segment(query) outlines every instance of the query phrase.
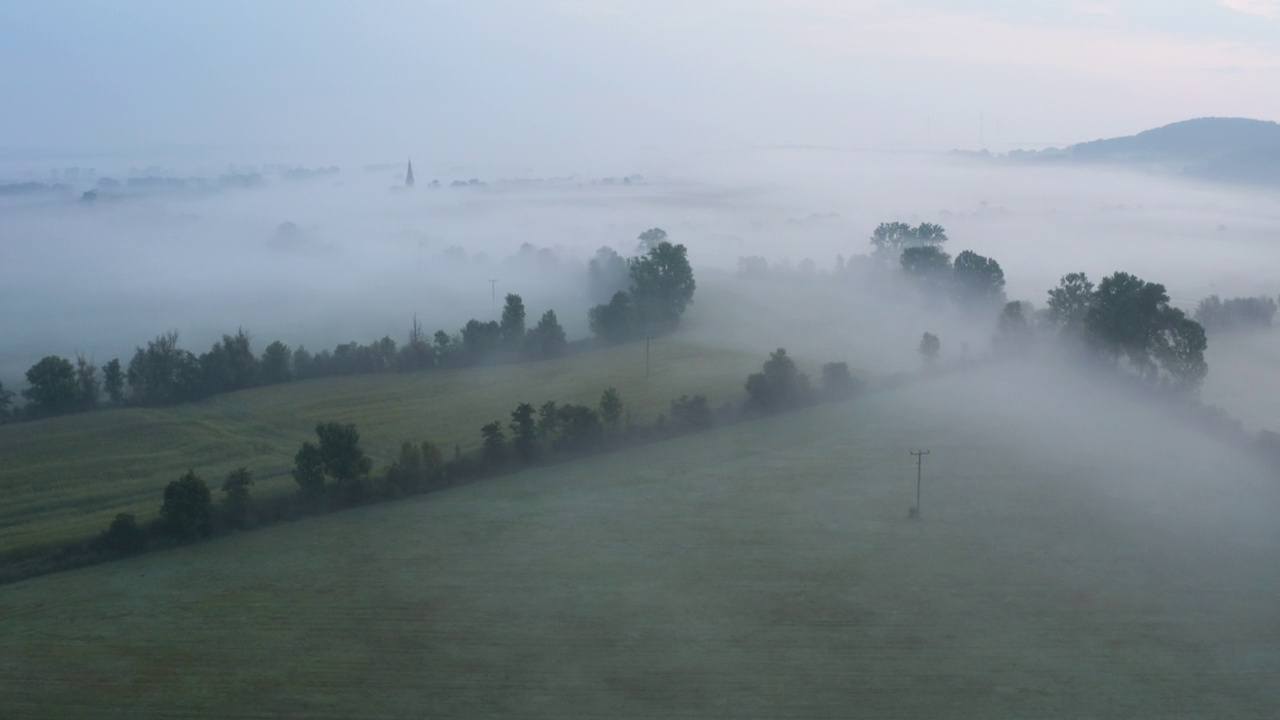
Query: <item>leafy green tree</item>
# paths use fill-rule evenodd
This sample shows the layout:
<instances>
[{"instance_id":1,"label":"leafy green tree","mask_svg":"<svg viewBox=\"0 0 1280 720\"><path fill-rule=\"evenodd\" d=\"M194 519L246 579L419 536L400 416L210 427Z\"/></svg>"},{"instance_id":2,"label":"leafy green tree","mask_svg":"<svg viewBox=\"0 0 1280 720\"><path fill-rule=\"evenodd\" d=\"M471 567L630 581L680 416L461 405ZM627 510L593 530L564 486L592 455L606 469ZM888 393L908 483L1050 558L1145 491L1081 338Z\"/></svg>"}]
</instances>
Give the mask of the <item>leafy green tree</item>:
<instances>
[{"instance_id":1,"label":"leafy green tree","mask_svg":"<svg viewBox=\"0 0 1280 720\"><path fill-rule=\"evenodd\" d=\"M668 235L665 230L655 227L644 231L638 237L638 242L636 253L640 255L644 255L650 253L661 244L668 241Z\"/></svg>"},{"instance_id":2,"label":"leafy green tree","mask_svg":"<svg viewBox=\"0 0 1280 720\"><path fill-rule=\"evenodd\" d=\"M870 240L874 254L884 257L900 257L903 250L910 246L915 240L915 234L913 229L909 224L901 222L880 223L873 232Z\"/></svg>"},{"instance_id":3,"label":"leafy green tree","mask_svg":"<svg viewBox=\"0 0 1280 720\"><path fill-rule=\"evenodd\" d=\"M427 441L417 444L405 441L402 445L399 458L386 469L386 481L392 495L406 495L422 492L438 484L442 479L443 459L441 451L434 443Z\"/></svg>"},{"instance_id":4,"label":"leafy green tree","mask_svg":"<svg viewBox=\"0 0 1280 720\"><path fill-rule=\"evenodd\" d=\"M940 225L922 223L913 229L909 224L899 222L879 224L871 236L871 244L873 248L873 255L885 263L901 258L903 252L908 248L928 246L940 246L948 240L945 231Z\"/></svg>"},{"instance_id":5,"label":"leafy green tree","mask_svg":"<svg viewBox=\"0 0 1280 720\"><path fill-rule=\"evenodd\" d=\"M290 365L293 377L300 380L312 378L317 376L317 369L314 355L303 346L299 346L292 354Z\"/></svg>"},{"instance_id":6,"label":"leafy green tree","mask_svg":"<svg viewBox=\"0 0 1280 720\"><path fill-rule=\"evenodd\" d=\"M213 509L210 490L203 480L189 469L180 479L169 482L164 491L164 500L160 514L165 527L170 534L180 539L189 540L207 536L212 532Z\"/></svg>"},{"instance_id":7,"label":"leafy green tree","mask_svg":"<svg viewBox=\"0 0 1280 720\"><path fill-rule=\"evenodd\" d=\"M76 366L77 404L79 409L91 409L97 406L100 396L102 383L99 378L97 367L81 355L77 355Z\"/></svg>"},{"instance_id":8,"label":"leafy green tree","mask_svg":"<svg viewBox=\"0 0 1280 720\"><path fill-rule=\"evenodd\" d=\"M326 481L323 460L319 448L311 442L304 442L295 456L295 466L292 473L303 495L312 498L317 498L323 494Z\"/></svg>"},{"instance_id":9,"label":"leafy green tree","mask_svg":"<svg viewBox=\"0 0 1280 720\"><path fill-rule=\"evenodd\" d=\"M700 431L711 427L714 423L714 417L708 401L705 395L698 394L691 397L683 393L681 396L672 400L670 404L670 417L675 430L680 433Z\"/></svg>"},{"instance_id":10,"label":"leafy green tree","mask_svg":"<svg viewBox=\"0 0 1280 720\"><path fill-rule=\"evenodd\" d=\"M593 306L588 313L589 327L594 336L602 342L612 344L624 342L634 339L636 335L636 320L630 297L627 293L619 291L613 296L609 303Z\"/></svg>"},{"instance_id":11,"label":"leafy green tree","mask_svg":"<svg viewBox=\"0 0 1280 720\"><path fill-rule=\"evenodd\" d=\"M385 336L370 346L370 351L372 368L370 372L380 373L396 371L401 355L395 340L389 336Z\"/></svg>"},{"instance_id":12,"label":"leafy green tree","mask_svg":"<svg viewBox=\"0 0 1280 720\"><path fill-rule=\"evenodd\" d=\"M788 356L785 349L778 348L763 365L762 372L749 375L746 385L748 396L747 408L767 412L774 412L801 405L809 401L811 392L809 379Z\"/></svg>"},{"instance_id":13,"label":"leafy green tree","mask_svg":"<svg viewBox=\"0 0 1280 720\"><path fill-rule=\"evenodd\" d=\"M264 350L259 362L261 382L268 385L287 382L293 379L291 364L292 353L289 346L277 340L268 345Z\"/></svg>"},{"instance_id":14,"label":"leafy green tree","mask_svg":"<svg viewBox=\"0 0 1280 720\"><path fill-rule=\"evenodd\" d=\"M608 387L602 394L599 404L599 414L604 427L608 432L616 432L622 417L624 406L620 393L613 387Z\"/></svg>"},{"instance_id":15,"label":"leafy green tree","mask_svg":"<svg viewBox=\"0 0 1280 720\"><path fill-rule=\"evenodd\" d=\"M101 538L102 545L108 550L121 555L130 555L142 550L145 542L145 536L138 524L135 516L131 513L118 513Z\"/></svg>"},{"instance_id":16,"label":"leafy green tree","mask_svg":"<svg viewBox=\"0 0 1280 720\"><path fill-rule=\"evenodd\" d=\"M1070 335L1078 335L1083 331L1086 318L1094 302L1094 285L1083 272L1069 273L1062 277L1058 286L1049 291L1048 309L1050 318L1060 331Z\"/></svg>"},{"instance_id":17,"label":"leafy green tree","mask_svg":"<svg viewBox=\"0 0 1280 720\"><path fill-rule=\"evenodd\" d=\"M1014 301L1006 303L997 320L997 330L992 339L993 347L999 352L1010 355L1023 354L1030 348L1033 338L1031 327L1027 319L1024 304L1018 301Z\"/></svg>"},{"instance_id":18,"label":"leafy green tree","mask_svg":"<svg viewBox=\"0 0 1280 720\"><path fill-rule=\"evenodd\" d=\"M929 332L925 332L917 349L919 353L922 357L926 366L931 366L935 364L939 356L941 347L939 338L935 335Z\"/></svg>"},{"instance_id":19,"label":"leafy green tree","mask_svg":"<svg viewBox=\"0 0 1280 720\"><path fill-rule=\"evenodd\" d=\"M118 406L123 403L125 377L119 359L113 359L103 366L103 388L111 404Z\"/></svg>"},{"instance_id":20,"label":"leafy green tree","mask_svg":"<svg viewBox=\"0 0 1280 720\"><path fill-rule=\"evenodd\" d=\"M602 437L603 429L598 413L592 408L582 405L564 404L556 410L559 434L555 444L557 448L569 452L586 452L598 446Z\"/></svg>"},{"instance_id":21,"label":"leafy green tree","mask_svg":"<svg viewBox=\"0 0 1280 720\"><path fill-rule=\"evenodd\" d=\"M939 294L943 293L950 283L952 271L950 256L935 245L925 245L906 248L903 252L900 261L903 272L910 279L918 283L927 290Z\"/></svg>"},{"instance_id":22,"label":"leafy green tree","mask_svg":"<svg viewBox=\"0 0 1280 720\"><path fill-rule=\"evenodd\" d=\"M132 399L140 405L154 406L172 404L198 398L202 395L203 380L200 363L192 354L178 347L178 331L170 331L159 336L148 344L146 349L138 348L128 366L126 377L132 391Z\"/></svg>"},{"instance_id":23,"label":"leafy green tree","mask_svg":"<svg viewBox=\"0 0 1280 720\"><path fill-rule=\"evenodd\" d=\"M75 366L67 359L53 355L45 357L26 371L26 379L29 387L23 390L22 394L29 404L30 411L37 415L52 415L74 411L82 406L79 386L77 382Z\"/></svg>"},{"instance_id":24,"label":"leafy green tree","mask_svg":"<svg viewBox=\"0 0 1280 720\"><path fill-rule=\"evenodd\" d=\"M480 364L496 356L498 351L502 346L502 334L501 327L497 321L483 322L473 319L468 321L462 330L462 352L468 364L473 365Z\"/></svg>"},{"instance_id":25,"label":"leafy green tree","mask_svg":"<svg viewBox=\"0 0 1280 720\"><path fill-rule=\"evenodd\" d=\"M415 313L412 323L408 341L401 350L400 365L405 371L419 371L431 367L435 361L435 353Z\"/></svg>"},{"instance_id":26,"label":"leafy green tree","mask_svg":"<svg viewBox=\"0 0 1280 720\"><path fill-rule=\"evenodd\" d=\"M213 345L210 351L200 356L199 360L202 373L204 394L213 394L243 389L256 385L259 368L258 361L251 348L251 339L247 332L241 327L234 336L224 334L221 340Z\"/></svg>"},{"instance_id":27,"label":"leafy green tree","mask_svg":"<svg viewBox=\"0 0 1280 720\"><path fill-rule=\"evenodd\" d=\"M461 364L462 358L462 341L460 335L451 336L441 329L433 335L433 347L437 363L444 367L455 367Z\"/></svg>"},{"instance_id":28,"label":"leafy green tree","mask_svg":"<svg viewBox=\"0 0 1280 720\"><path fill-rule=\"evenodd\" d=\"M915 240L919 243L933 245L940 245L946 243L948 238L943 227L937 224L921 222L914 230Z\"/></svg>"},{"instance_id":29,"label":"leafy green tree","mask_svg":"<svg viewBox=\"0 0 1280 720\"><path fill-rule=\"evenodd\" d=\"M592 301L598 303L605 302L617 292L624 292L629 289L630 279L627 263L616 251L608 247L601 247L588 264L588 292Z\"/></svg>"},{"instance_id":30,"label":"leafy green tree","mask_svg":"<svg viewBox=\"0 0 1280 720\"><path fill-rule=\"evenodd\" d=\"M372 468L372 462L365 454L359 443L359 434L354 424L345 424L331 421L318 423L315 430L319 439L319 456L326 475L334 479L336 485L348 495L349 499L357 499L362 481Z\"/></svg>"},{"instance_id":31,"label":"leafy green tree","mask_svg":"<svg viewBox=\"0 0 1280 720\"><path fill-rule=\"evenodd\" d=\"M1198 388L1207 374L1208 366L1203 356L1208 344L1204 328L1196 321L1186 318L1183 312L1175 308L1169 308L1162 313L1160 328L1155 337L1153 354L1160 367L1167 372L1175 389L1189 391Z\"/></svg>"},{"instance_id":32,"label":"leafy green tree","mask_svg":"<svg viewBox=\"0 0 1280 720\"><path fill-rule=\"evenodd\" d=\"M684 245L675 245L664 241L659 243L645 255L629 261L631 280L631 296L642 331L655 332L667 332L677 327L681 317L694 295L696 284Z\"/></svg>"},{"instance_id":33,"label":"leafy green tree","mask_svg":"<svg viewBox=\"0 0 1280 720\"><path fill-rule=\"evenodd\" d=\"M529 461L536 457L538 449L537 424L535 417L536 412L533 405L521 402L511 414L512 419L509 427L512 433L512 443L517 453L522 460Z\"/></svg>"},{"instance_id":34,"label":"leafy green tree","mask_svg":"<svg viewBox=\"0 0 1280 720\"><path fill-rule=\"evenodd\" d=\"M1092 306L1086 314L1085 325L1088 336L1095 347L1114 361L1123 355L1144 375L1152 375L1157 369L1151 355L1157 335L1163 326L1169 309L1168 296L1163 285L1146 282L1126 272L1117 272L1101 281L1095 293Z\"/></svg>"},{"instance_id":35,"label":"leafy green tree","mask_svg":"<svg viewBox=\"0 0 1280 720\"><path fill-rule=\"evenodd\" d=\"M507 352L513 356L519 354L525 340L525 308L522 298L516 294L507 294L501 318L500 331L502 342Z\"/></svg>"},{"instance_id":36,"label":"leafy green tree","mask_svg":"<svg viewBox=\"0 0 1280 720\"><path fill-rule=\"evenodd\" d=\"M251 505L250 490L253 484L252 474L247 468L241 467L229 473L222 486L222 490L224 495L223 504L228 517L233 524L242 527L246 523Z\"/></svg>"},{"instance_id":37,"label":"leafy green tree","mask_svg":"<svg viewBox=\"0 0 1280 720\"><path fill-rule=\"evenodd\" d=\"M1005 300L1004 288L1005 284L1004 274L997 261L967 250L956 256L952 270L953 276L953 289L957 302L967 306L986 306L1001 303Z\"/></svg>"},{"instance_id":38,"label":"leafy green tree","mask_svg":"<svg viewBox=\"0 0 1280 720\"><path fill-rule=\"evenodd\" d=\"M482 452L486 462L492 465L500 464L505 459L506 451L506 441L500 421L494 421L481 427L481 432L483 439Z\"/></svg>"},{"instance_id":39,"label":"leafy green tree","mask_svg":"<svg viewBox=\"0 0 1280 720\"><path fill-rule=\"evenodd\" d=\"M557 403L553 401L547 401L538 409L537 433L538 437L545 442L551 443L557 438L560 429Z\"/></svg>"},{"instance_id":40,"label":"leafy green tree","mask_svg":"<svg viewBox=\"0 0 1280 720\"><path fill-rule=\"evenodd\" d=\"M529 333L526 341L527 353L530 357L538 359L547 359L562 356L566 350L567 346L566 336L553 310L548 310L543 314L538 323Z\"/></svg>"},{"instance_id":41,"label":"leafy green tree","mask_svg":"<svg viewBox=\"0 0 1280 720\"><path fill-rule=\"evenodd\" d=\"M851 376L847 362L831 362L823 365L821 384L823 394L828 398L839 399L850 397L858 391L858 382Z\"/></svg>"},{"instance_id":42,"label":"leafy green tree","mask_svg":"<svg viewBox=\"0 0 1280 720\"><path fill-rule=\"evenodd\" d=\"M1 381L0 383L0 425L8 421L12 414L14 396L13 392L6 389Z\"/></svg>"}]
</instances>

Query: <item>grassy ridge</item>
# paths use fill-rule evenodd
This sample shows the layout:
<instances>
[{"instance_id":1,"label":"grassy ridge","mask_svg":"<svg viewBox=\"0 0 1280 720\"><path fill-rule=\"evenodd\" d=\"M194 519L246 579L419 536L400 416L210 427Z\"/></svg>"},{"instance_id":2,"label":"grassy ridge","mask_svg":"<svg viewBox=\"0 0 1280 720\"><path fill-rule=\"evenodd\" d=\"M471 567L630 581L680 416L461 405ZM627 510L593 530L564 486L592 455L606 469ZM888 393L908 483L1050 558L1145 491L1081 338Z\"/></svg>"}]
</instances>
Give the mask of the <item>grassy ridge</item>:
<instances>
[{"instance_id":1,"label":"grassy ridge","mask_svg":"<svg viewBox=\"0 0 1280 720\"><path fill-rule=\"evenodd\" d=\"M1280 648L1273 604L1280 587L1275 488L1247 463L1202 437L1162 427L1158 412L1111 406L1091 428L1044 410L1038 399L992 412L983 402L998 370L984 370L667 442L498 478L407 501L369 507L9 586L0 595L0 613L13 631L0 634L0 715L26 717L126 713L132 717L852 717L1273 717L1280 708ZM1169 434L1161 456L1113 455L1106 442L1136 422ZM915 465L905 451L920 444L931 449L925 474L924 521L904 519L914 496ZM1037 380L1004 382L1012 392L1035 397ZM1091 403L1102 401L1080 386L1071 394Z\"/></svg>"},{"instance_id":2,"label":"grassy ridge","mask_svg":"<svg viewBox=\"0 0 1280 720\"><path fill-rule=\"evenodd\" d=\"M670 399L684 393L706 393L713 405L740 398L746 374L758 369L763 357L660 341L652 343L651 374L645 377L644 346L635 344L547 362L436 373L332 378L287 384L224 395L199 403L171 408L108 410L0 428L0 552L89 535L103 530L117 512L133 512L143 519L156 514L164 485L192 467L215 487L235 467L248 466L257 478L255 494L294 490L289 472L298 444L313 437L314 423L325 419L357 423L364 446L380 465L394 456L403 440L432 439L449 453L456 443L466 450L479 445L479 426L493 420L507 421L516 402L567 401L595 405L606 386L617 387L634 418L647 422L668 409Z\"/></svg>"}]
</instances>

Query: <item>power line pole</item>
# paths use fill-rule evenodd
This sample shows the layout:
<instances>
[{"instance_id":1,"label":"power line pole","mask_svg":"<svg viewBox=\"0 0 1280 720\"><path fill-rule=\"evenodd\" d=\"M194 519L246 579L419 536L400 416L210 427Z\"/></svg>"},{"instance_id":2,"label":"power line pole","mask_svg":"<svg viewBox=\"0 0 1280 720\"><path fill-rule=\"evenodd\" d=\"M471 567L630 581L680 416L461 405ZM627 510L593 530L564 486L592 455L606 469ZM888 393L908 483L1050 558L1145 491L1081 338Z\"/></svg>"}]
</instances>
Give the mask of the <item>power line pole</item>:
<instances>
[{"instance_id":1,"label":"power line pole","mask_svg":"<svg viewBox=\"0 0 1280 720\"><path fill-rule=\"evenodd\" d=\"M489 279L491 286L491 316L496 318L496 285L497 279Z\"/></svg>"},{"instance_id":2,"label":"power line pole","mask_svg":"<svg viewBox=\"0 0 1280 720\"><path fill-rule=\"evenodd\" d=\"M916 518L920 518L921 496L922 457L931 453L926 449L925 451L912 451L909 453L917 458L917 497L915 506L910 516Z\"/></svg>"}]
</instances>

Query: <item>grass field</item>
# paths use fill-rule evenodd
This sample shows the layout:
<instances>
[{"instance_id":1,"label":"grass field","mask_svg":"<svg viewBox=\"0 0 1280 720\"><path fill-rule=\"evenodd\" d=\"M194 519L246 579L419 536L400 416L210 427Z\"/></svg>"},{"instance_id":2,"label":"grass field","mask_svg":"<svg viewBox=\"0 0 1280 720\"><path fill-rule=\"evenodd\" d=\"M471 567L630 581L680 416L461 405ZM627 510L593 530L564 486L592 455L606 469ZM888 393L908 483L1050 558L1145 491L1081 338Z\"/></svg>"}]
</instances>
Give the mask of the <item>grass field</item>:
<instances>
[{"instance_id":1,"label":"grass field","mask_svg":"<svg viewBox=\"0 0 1280 720\"><path fill-rule=\"evenodd\" d=\"M314 424L328 420L356 423L377 471L396 454L402 441L432 439L449 453L456 444L467 450L480 445L479 427L493 420L507 421L517 402L574 402L595 405L605 387L616 386L636 421L650 422L680 394L706 393L714 406L726 401L740 401L747 373L758 370L765 357L656 340L651 347L651 374L646 378L643 343L546 362L441 373L333 378L288 384L223 395L204 402L170 408L110 410L0 428L0 552L100 533L118 512L133 512L143 519L157 514L164 486L192 467L216 490L230 470L247 465L257 476L256 494L296 490L289 472L299 444L314 439Z\"/></svg>"},{"instance_id":2,"label":"grass field","mask_svg":"<svg viewBox=\"0 0 1280 720\"><path fill-rule=\"evenodd\" d=\"M1280 715L1280 576L1277 484L1240 457L1200 436L1169 427L1155 411L1109 399L1081 381L1044 389L1051 379L1034 371L989 367L811 410L486 481L419 498L316 518L0 588L0 717L349 717L1266 718ZM927 447L922 521L905 519L915 488L914 447Z\"/></svg>"}]
</instances>

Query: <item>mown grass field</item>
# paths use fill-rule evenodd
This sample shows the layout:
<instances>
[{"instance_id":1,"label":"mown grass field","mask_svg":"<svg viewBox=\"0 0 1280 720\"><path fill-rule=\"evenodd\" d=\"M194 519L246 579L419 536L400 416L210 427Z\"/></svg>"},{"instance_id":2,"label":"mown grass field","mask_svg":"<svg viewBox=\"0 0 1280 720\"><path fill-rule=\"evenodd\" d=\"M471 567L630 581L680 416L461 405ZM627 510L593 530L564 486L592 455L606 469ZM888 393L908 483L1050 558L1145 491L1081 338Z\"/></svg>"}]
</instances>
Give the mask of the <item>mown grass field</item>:
<instances>
[{"instance_id":1,"label":"mown grass field","mask_svg":"<svg viewBox=\"0 0 1280 720\"><path fill-rule=\"evenodd\" d=\"M989 367L784 416L744 423L700 435L497 478L414 499L315 518L0 588L0 717L347 717L1264 718L1280 715L1280 534L1276 482L1236 454L1201 436L1171 427L1157 412L1107 397L1087 384L1007 367ZM914 447L927 447L922 521L905 519L915 491Z\"/></svg>"},{"instance_id":2,"label":"mown grass field","mask_svg":"<svg viewBox=\"0 0 1280 720\"><path fill-rule=\"evenodd\" d=\"M118 512L134 512L141 520L157 514L164 486L191 467L216 490L229 471L245 465L256 474L255 494L296 490L289 472L300 443L314 439L315 423L330 420L357 423L365 448L376 461L375 473L396 454L402 441L431 439L449 454L457 444L465 451L480 445L479 427L493 420L508 421L517 402L571 402L595 405L605 387L617 387L635 421L651 422L679 394L707 394L713 405L741 399L746 374L758 370L765 357L656 340L651 347L651 372L646 378L644 344L634 344L547 362L436 373L332 378L287 384L223 395L200 403L169 408L110 410L0 427L0 553L101 532Z\"/></svg>"}]
</instances>

